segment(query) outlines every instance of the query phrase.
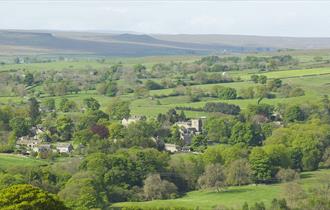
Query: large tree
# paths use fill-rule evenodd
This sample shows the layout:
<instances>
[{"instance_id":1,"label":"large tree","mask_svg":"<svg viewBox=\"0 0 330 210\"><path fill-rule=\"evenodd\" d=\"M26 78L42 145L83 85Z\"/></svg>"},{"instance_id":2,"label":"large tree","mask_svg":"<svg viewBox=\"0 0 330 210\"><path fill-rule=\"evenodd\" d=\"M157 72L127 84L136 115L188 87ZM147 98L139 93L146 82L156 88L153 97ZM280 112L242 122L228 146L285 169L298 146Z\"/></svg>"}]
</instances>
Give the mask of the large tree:
<instances>
[{"instance_id":1,"label":"large tree","mask_svg":"<svg viewBox=\"0 0 330 210\"><path fill-rule=\"evenodd\" d=\"M177 193L177 187L172 183L166 180L162 180L159 174L153 174L151 175L150 175L145 179L143 189L145 197L149 200L158 199L166 199L170 198Z\"/></svg>"},{"instance_id":2,"label":"large tree","mask_svg":"<svg viewBox=\"0 0 330 210\"><path fill-rule=\"evenodd\" d=\"M60 135L62 140L65 141L70 140L72 136L73 132L74 126L73 122L71 118L67 116L61 116L56 122L56 127L57 131Z\"/></svg>"},{"instance_id":3,"label":"large tree","mask_svg":"<svg viewBox=\"0 0 330 210\"><path fill-rule=\"evenodd\" d=\"M68 209L57 197L31 185L21 184L17 185L14 185L10 187L4 189L0 191L0 209L5 210L27 210L31 209L36 210L64 210Z\"/></svg>"},{"instance_id":4,"label":"large tree","mask_svg":"<svg viewBox=\"0 0 330 210\"><path fill-rule=\"evenodd\" d=\"M227 179L226 180L227 184L232 185L236 185L241 186L239 185L247 184L251 182L252 172L251 167L247 160L243 159L239 159L234 161L226 168L226 175Z\"/></svg>"},{"instance_id":5,"label":"large tree","mask_svg":"<svg viewBox=\"0 0 330 210\"><path fill-rule=\"evenodd\" d=\"M128 118L130 115L130 107L129 109L130 104L128 101L124 101L117 99L116 99L109 105L108 110L109 114L111 119L117 120L121 120L124 118Z\"/></svg>"},{"instance_id":6,"label":"large tree","mask_svg":"<svg viewBox=\"0 0 330 210\"><path fill-rule=\"evenodd\" d=\"M40 120L40 116L41 114L39 108L40 110L40 106L39 103L36 98L32 97L34 98L30 98L28 102L29 108L29 117L31 118L31 122L33 125L37 124Z\"/></svg>"},{"instance_id":7,"label":"large tree","mask_svg":"<svg viewBox=\"0 0 330 210\"><path fill-rule=\"evenodd\" d=\"M206 165L203 175L199 177L198 182L200 187L205 189L210 188L216 189L217 192L220 192L226 185L226 177L224 172L224 168L222 165L218 164L212 164L207 166Z\"/></svg>"},{"instance_id":8,"label":"large tree","mask_svg":"<svg viewBox=\"0 0 330 210\"><path fill-rule=\"evenodd\" d=\"M87 109L90 110L95 111L99 109L100 108L100 104L99 103L95 98L91 97L89 98L87 98L83 100L83 102Z\"/></svg>"},{"instance_id":9,"label":"large tree","mask_svg":"<svg viewBox=\"0 0 330 210\"><path fill-rule=\"evenodd\" d=\"M253 173L253 177L256 182L266 182L270 180L272 175L271 161L268 155L267 154L263 149L259 147L254 147L256 148L253 148L250 155L249 156L249 162L251 166Z\"/></svg>"}]
</instances>

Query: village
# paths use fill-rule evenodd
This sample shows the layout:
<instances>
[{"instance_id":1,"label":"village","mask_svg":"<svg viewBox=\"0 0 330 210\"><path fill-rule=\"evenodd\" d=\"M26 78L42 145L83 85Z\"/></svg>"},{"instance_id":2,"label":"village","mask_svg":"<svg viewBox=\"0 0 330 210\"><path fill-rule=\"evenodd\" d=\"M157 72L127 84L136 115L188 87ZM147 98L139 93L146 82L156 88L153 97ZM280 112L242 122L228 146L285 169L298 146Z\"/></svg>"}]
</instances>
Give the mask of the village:
<instances>
[{"instance_id":1,"label":"village","mask_svg":"<svg viewBox=\"0 0 330 210\"><path fill-rule=\"evenodd\" d=\"M43 136L45 136L46 129L40 125L31 128L28 135L17 138L16 143L16 148L24 155L33 155L37 157L42 158L47 157L50 152L54 154L65 155L70 155L74 150L74 146L72 142L52 142ZM193 137L202 133L203 125L203 120L206 118L204 117L196 119L188 119L190 120L176 122L175 125L179 128L181 144L179 145L174 144L170 143L164 143L164 150L171 153L177 153L184 152L182 153L192 152L189 146L192 142ZM132 117L125 118L121 120L121 126L128 127L131 123L136 123L141 120L144 120L144 117L138 116L130 116ZM75 145L80 148L84 146L81 145ZM153 141L156 141L156 138L152 137Z\"/></svg>"}]
</instances>

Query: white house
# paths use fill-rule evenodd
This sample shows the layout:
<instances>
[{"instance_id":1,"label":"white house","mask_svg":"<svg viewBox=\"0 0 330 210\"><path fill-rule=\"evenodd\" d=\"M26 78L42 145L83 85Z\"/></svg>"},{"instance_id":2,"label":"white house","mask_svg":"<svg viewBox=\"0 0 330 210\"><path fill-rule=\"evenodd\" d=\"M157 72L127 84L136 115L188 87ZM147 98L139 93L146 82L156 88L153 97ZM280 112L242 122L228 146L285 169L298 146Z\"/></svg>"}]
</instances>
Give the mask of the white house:
<instances>
[{"instance_id":1,"label":"white house","mask_svg":"<svg viewBox=\"0 0 330 210\"><path fill-rule=\"evenodd\" d=\"M133 116L131 117L130 117L126 119L127 118L122 119L122 122L121 122L123 126L127 127L129 124L137 122L141 120L143 118L139 116Z\"/></svg>"},{"instance_id":2,"label":"white house","mask_svg":"<svg viewBox=\"0 0 330 210\"><path fill-rule=\"evenodd\" d=\"M59 153L70 153L73 149L73 148L72 144L68 143L58 143L56 147L56 149L57 149Z\"/></svg>"},{"instance_id":3,"label":"white house","mask_svg":"<svg viewBox=\"0 0 330 210\"><path fill-rule=\"evenodd\" d=\"M165 144L165 149L164 147L165 151L168 151L172 153L178 152L180 149L180 147L174 144Z\"/></svg>"}]
</instances>

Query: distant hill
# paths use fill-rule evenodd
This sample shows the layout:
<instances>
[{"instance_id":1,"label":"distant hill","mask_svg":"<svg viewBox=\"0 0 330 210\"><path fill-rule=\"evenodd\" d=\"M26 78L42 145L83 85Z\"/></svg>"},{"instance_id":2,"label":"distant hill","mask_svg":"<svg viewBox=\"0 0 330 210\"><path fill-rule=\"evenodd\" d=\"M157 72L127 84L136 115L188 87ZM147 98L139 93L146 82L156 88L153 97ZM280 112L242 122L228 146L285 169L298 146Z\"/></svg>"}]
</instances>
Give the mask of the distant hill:
<instances>
[{"instance_id":1,"label":"distant hill","mask_svg":"<svg viewBox=\"0 0 330 210\"><path fill-rule=\"evenodd\" d=\"M162 55L196 55L217 54L227 52L241 53L244 52L252 52L273 51L279 49L323 49L330 48L330 38L309 38L277 37L248 36L238 35L174 35L154 34L150 35L133 33L121 33L90 32L44 31L0 30L0 54L27 54L32 53L36 54L45 53L49 54L54 53L59 54L63 53L86 54L110 56L139 56Z\"/></svg>"},{"instance_id":2,"label":"distant hill","mask_svg":"<svg viewBox=\"0 0 330 210\"><path fill-rule=\"evenodd\" d=\"M211 54L227 52L235 52L237 53L251 51L264 51L275 50L266 47L264 48L233 46L219 43L215 44L211 43L192 43L179 41L163 40L153 36L137 34L112 34L104 33L82 32L71 32L47 31L43 32L39 31L26 31L0 30L0 49L2 49L2 54L6 54L6 49L11 48L10 54L15 53L15 49L17 49L16 54L25 53L19 49L29 49L30 54L33 52L38 53L42 52L53 53L66 53L87 54L111 56L138 56L161 55L196 55Z\"/></svg>"},{"instance_id":3,"label":"distant hill","mask_svg":"<svg viewBox=\"0 0 330 210\"><path fill-rule=\"evenodd\" d=\"M313 37L309 38L293 37L283 37L261 36L239 35L220 35L216 34L196 35L186 34L172 35L158 34L152 36L158 39L170 41L205 44L221 44L225 45L245 47L256 48L266 48L289 49L300 49L304 50L309 49L330 49L330 38L321 38Z\"/></svg>"}]
</instances>

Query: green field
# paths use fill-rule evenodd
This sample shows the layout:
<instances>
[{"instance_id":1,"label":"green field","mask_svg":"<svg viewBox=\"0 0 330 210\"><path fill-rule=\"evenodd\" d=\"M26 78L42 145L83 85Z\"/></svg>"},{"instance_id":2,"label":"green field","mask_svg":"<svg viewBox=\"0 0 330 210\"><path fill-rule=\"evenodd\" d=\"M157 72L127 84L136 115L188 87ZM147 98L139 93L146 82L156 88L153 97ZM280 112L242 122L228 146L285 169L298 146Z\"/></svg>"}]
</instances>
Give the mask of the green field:
<instances>
[{"instance_id":1,"label":"green field","mask_svg":"<svg viewBox=\"0 0 330 210\"><path fill-rule=\"evenodd\" d=\"M279 103L293 103L310 102L320 100L320 97L330 93L330 74L330 68L325 68L321 69L316 69L294 70L280 71L265 73L268 77L273 77L284 78L283 82L304 89L305 95L300 97L284 98L265 99L261 102L275 105ZM135 115L157 116L158 113L164 113L171 108L179 106L200 107L204 106L208 102L224 102L239 105L242 109L246 108L248 104L256 104L258 99L245 99L223 100L212 98L204 98L199 102L190 102L187 96L183 96L167 97L159 99L148 97L150 98L136 99L133 94L119 96L120 98L131 101L131 106L132 114ZM68 95L64 97L74 100L78 105L81 104L84 98L93 97L99 101L102 106L102 109L106 110L107 105L115 98L100 95L95 92L97 91L92 91L84 92L84 91L78 94ZM194 88L198 88L206 91L217 85L225 86L235 88L238 92L242 89L256 85L250 81L242 81L244 82L239 82L215 84L196 85L190 87ZM0 97L0 103L17 102L23 101L24 99L20 97ZM160 90L156 90L150 91L150 96L165 94L168 94L174 91L174 89L164 89ZM202 112L187 111L186 113L188 117L195 117L206 116L209 114ZM58 102L63 97L54 97ZM40 99L42 100L49 97L45 97Z\"/></svg>"},{"instance_id":2,"label":"green field","mask_svg":"<svg viewBox=\"0 0 330 210\"><path fill-rule=\"evenodd\" d=\"M264 202L267 206L275 198L280 198L282 193L284 184L275 184L271 185L253 185L237 187L231 187L222 192L208 191L193 191L182 197L177 199L167 200L157 200L145 202L132 202L118 203L112 206L117 207L133 206L146 207L172 207L176 206L181 207L196 208L203 210L209 210L213 209L216 205L223 205L228 207L239 208L239 210L246 201L249 204L253 204L256 202ZM319 171L302 173L299 182L304 188L308 188L317 185L322 179L322 178L330 176L330 170L321 170Z\"/></svg>"},{"instance_id":3,"label":"green field","mask_svg":"<svg viewBox=\"0 0 330 210\"><path fill-rule=\"evenodd\" d=\"M316 68L308 68L307 64L314 61L312 57L319 54L300 54L296 57L302 61L296 68L302 68L289 70L289 67L268 72L259 72L255 69L249 69L237 71L229 71L227 74L234 77L240 77L242 81L238 82L213 84L195 85L191 86L192 90L196 88L204 91L208 91L217 85L235 88L239 95L241 90L250 87L257 86L253 82L249 81L252 74L262 74L270 78L281 78L284 83L288 83L295 87L300 87L305 91L305 95L300 97L265 99L261 102L275 105L282 103L289 103L293 104L320 100L323 95L330 93L330 67ZM92 70L108 69L113 64L120 62L127 67L140 63L144 65L150 70L152 66L157 63L184 62L191 63L199 59L199 56L149 56L151 57L129 58L107 58L103 60L92 59L60 61L45 63L19 64L7 64L0 67L0 74L7 71L36 72L44 71L48 72L57 71L71 71L77 73L82 72L86 73ZM164 113L171 108L180 107L192 107L197 108L202 107L208 102L223 102L238 105L244 110L250 104L256 104L259 99L246 99L224 100L213 98L204 97L198 102L191 102L188 96L176 96L157 98L154 96L167 95L171 93L176 89L170 88L169 89L153 90L149 92L150 97L139 99L132 94L120 95L120 99L131 101L131 115L144 115L148 117L155 117L159 113ZM99 94L94 90L86 91L82 91L77 94L63 96L73 100L80 106L84 98L93 97L100 102L102 110L106 110L107 106L115 98L104 96ZM22 97L11 97L7 95L0 97L0 104L15 103L20 103L26 100ZM187 117L193 117L208 116L208 113L203 112L185 111ZM32 89L42 92L43 87L38 85ZM45 94L41 94L40 101L49 97ZM128 81L118 80L119 85ZM62 97L55 97L57 104ZM159 82L161 78L155 78L154 80ZM211 71L206 74L213 74ZM325 58L329 55L324 54ZM216 74L222 74L221 71Z\"/></svg>"},{"instance_id":4,"label":"green field","mask_svg":"<svg viewBox=\"0 0 330 210\"><path fill-rule=\"evenodd\" d=\"M5 169L13 167L33 166L35 166L47 164L47 161L23 156L19 155L7 154L0 154L0 169Z\"/></svg>"}]
</instances>

